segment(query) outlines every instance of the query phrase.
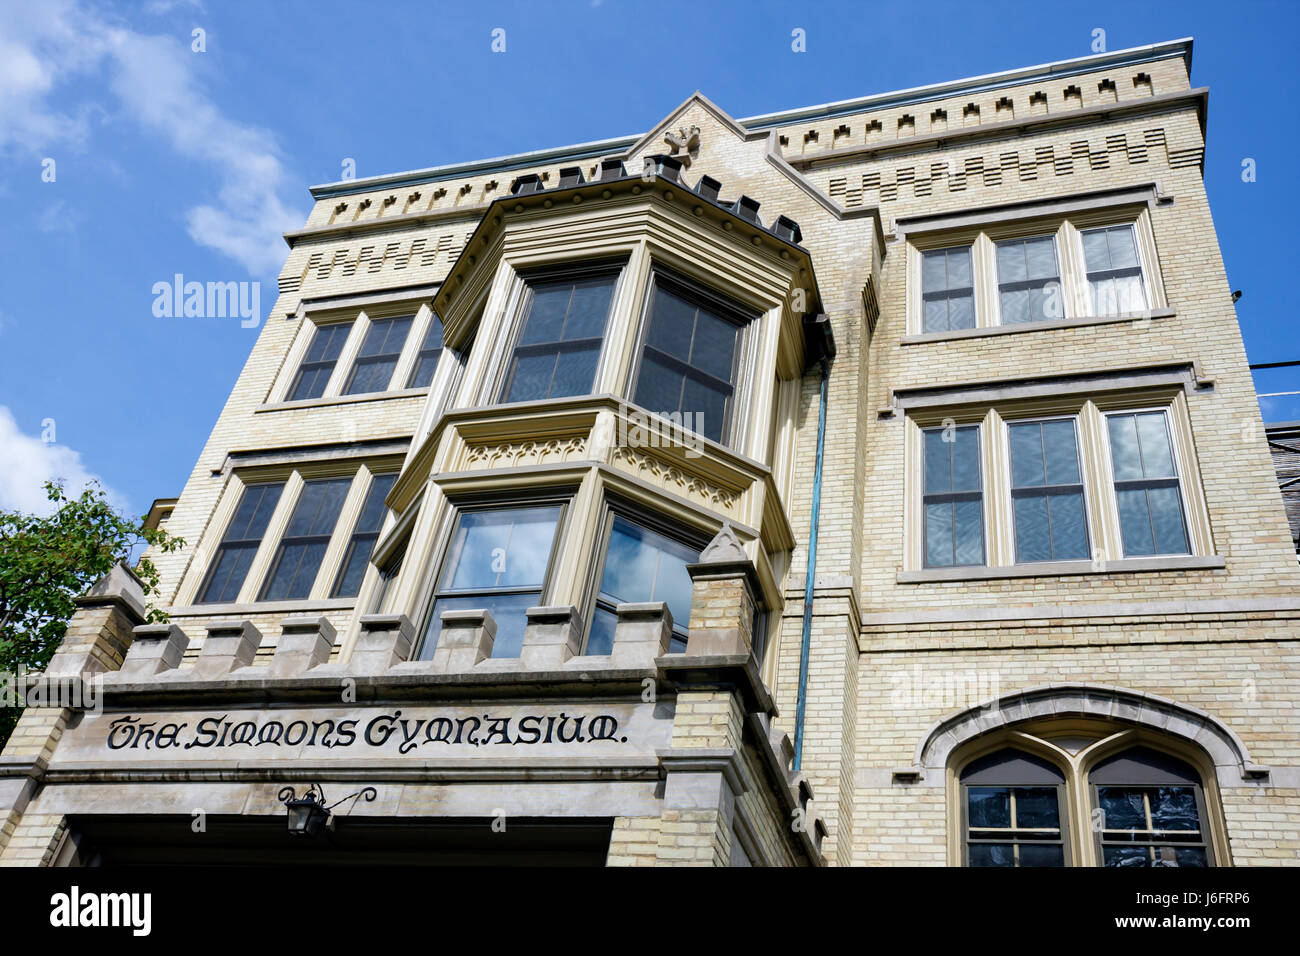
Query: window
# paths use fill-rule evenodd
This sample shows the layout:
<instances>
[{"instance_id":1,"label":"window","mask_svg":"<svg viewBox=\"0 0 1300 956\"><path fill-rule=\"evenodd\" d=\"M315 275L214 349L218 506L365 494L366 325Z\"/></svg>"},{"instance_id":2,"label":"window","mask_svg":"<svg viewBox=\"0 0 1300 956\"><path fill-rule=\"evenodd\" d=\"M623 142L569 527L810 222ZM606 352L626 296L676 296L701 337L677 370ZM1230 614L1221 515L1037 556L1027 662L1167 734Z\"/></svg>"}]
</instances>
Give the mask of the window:
<instances>
[{"instance_id":1,"label":"window","mask_svg":"<svg viewBox=\"0 0 1300 956\"><path fill-rule=\"evenodd\" d=\"M1113 315L1144 310L1148 305L1133 226L1126 224L1081 231L1087 274L1088 295L1092 314L1099 316Z\"/></svg>"},{"instance_id":2,"label":"window","mask_svg":"<svg viewBox=\"0 0 1300 956\"><path fill-rule=\"evenodd\" d=\"M374 477L346 549L332 593L333 597L357 597L372 550L378 538L386 512L384 501L396 480L397 474L387 474Z\"/></svg>"},{"instance_id":3,"label":"window","mask_svg":"<svg viewBox=\"0 0 1300 956\"><path fill-rule=\"evenodd\" d=\"M352 481L351 477L308 481L304 483L292 516L277 549L271 568L259 600L299 600L307 598L311 591Z\"/></svg>"},{"instance_id":4,"label":"window","mask_svg":"<svg viewBox=\"0 0 1300 956\"><path fill-rule=\"evenodd\" d=\"M658 276L654 284L644 340L642 346L633 401L646 410L682 422L683 426L718 442L725 441L736 387L743 317Z\"/></svg>"},{"instance_id":5,"label":"window","mask_svg":"<svg viewBox=\"0 0 1300 956\"><path fill-rule=\"evenodd\" d=\"M1088 534L1085 516L1084 496L1074 419L1059 419L1047 421L1015 422L1008 425L1011 463L1012 489L1017 563L1081 559L1089 557Z\"/></svg>"},{"instance_id":6,"label":"window","mask_svg":"<svg viewBox=\"0 0 1300 956\"><path fill-rule=\"evenodd\" d=\"M323 395L336 363L354 323L350 321L318 326L314 331L311 343L288 392L288 400L316 399Z\"/></svg>"},{"instance_id":7,"label":"window","mask_svg":"<svg viewBox=\"0 0 1300 956\"><path fill-rule=\"evenodd\" d=\"M1125 556L1189 553L1188 540L1179 480L1174 460L1166 413L1162 410L1135 413L1112 414L1107 417L1114 484Z\"/></svg>"},{"instance_id":8,"label":"window","mask_svg":"<svg viewBox=\"0 0 1300 956\"><path fill-rule=\"evenodd\" d=\"M435 315L431 315L425 337L420 347L408 385L409 388L428 387L431 382L443 349L443 328L441 320Z\"/></svg>"},{"instance_id":9,"label":"window","mask_svg":"<svg viewBox=\"0 0 1300 956\"><path fill-rule=\"evenodd\" d=\"M1087 211L1044 224L1044 218L989 223L960 231L961 244L954 244L957 233L920 235L913 239L909 256L916 259L917 279L909 285L909 330L918 334L970 333L974 330L998 327L1022 327L1049 321L1143 315L1166 304L1161 293L1154 237L1146 208L1123 211Z\"/></svg>"},{"instance_id":10,"label":"window","mask_svg":"<svg viewBox=\"0 0 1300 956\"><path fill-rule=\"evenodd\" d=\"M990 391L954 394L954 406L914 405L909 411L907 482L905 549L900 584L992 577L1128 572L1159 569L1223 567L1223 559L1215 555L1205 503L1200 493L1185 402L1182 391L1147 392L1145 399L1126 393L1001 399ZM1052 417L1029 417L1047 403ZM962 568L985 568L989 571L958 572ZM990 409L973 403L1000 402Z\"/></svg>"},{"instance_id":11,"label":"window","mask_svg":"<svg viewBox=\"0 0 1300 956\"><path fill-rule=\"evenodd\" d=\"M924 430L924 516L925 566L932 567L978 565L984 563L984 547L979 435L979 426L946 427Z\"/></svg>"},{"instance_id":12,"label":"window","mask_svg":"<svg viewBox=\"0 0 1300 956\"><path fill-rule=\"evenodd\" d=\"M239 503L222 539L205 583L200 592L198 603L230 603L237 599L250 567L284 487L284 481L258 484L250 484L243 489Z\"/></svg>"},{"instance_id":13,"label":"window","mask_svg":"<svg viewBox=\"0 0 1300 956\"><path fill-rule=\"evenodd\" d=\"M1061 810L1065 781L1064 774L1048 761L1019 750L1006 748L971 762L960 775L965 828L965 864L972 867L1062 867L1066 862Z\"/></svg>"},{"instance_id":14,"label":"window","mask_svg":"<svg viewBox=\"0 0 1300 956\"><path fill-rule=\"evenodd\" d=\"M507 402L528 401L585 394L591 391L603 341L616 275L590 277L530 283L530 300L517 343L510 360L503 400Z\"/></svg>"},{"instance_id":15,"label":"window","mask_svg":"<svg viewBox=\"0 0 1300 956\"><path fill-rule=\"evenodd\" d=\"M996 243L999 298L1002 324L1013 324L1062 317L1064 313L1054 237L1050 236L1010 240Z\"/></svg>"},{"instance_id":16,"label":"window","mask_svg":"<svg viewBox=\"0 0 1300 956\"><path fill-rule=\"evenodd\" d=\"M517 657L521 653L527 608L539 604L551 562L551 555L562 504L532 506L463 511L457 516L436 585L433 602L419 657L426 660L432 657L441 627L441 613L447 610L487 609L493 614L497 627L492 657Z\"/></svg>"},{"instance_id":17,"label":"window","mask_svg":"<svg viewBox=\"0 0 1300 956\"><path fill-rule=\"evenodd\" d=\"M402 316L371 319L344 391L348 395L382 392L388 389L413 320L413 316Z\"/></svg>"},{"instance_id":18,"label":"window","mask_svg":"<svg viewBox=\"0 0 1300 956\"><path fill-rule=\"evenodd\" d=\"M1097 841L1101 865L1108 867L1205 867L1213 865L1213 854L1202 822L1206 816L1200 776L1192 766L1176 758L1145 747L1135 747L1097 763L1090 775L1096 809L1100 811Z\"/></svg>"},{"instance_id":19,"label":"window","mask_svg":"<svg viewBox=\"0 0 1300 956\"><path fill-rule=\"evenodd\" d=\"M936 332L975 328L975 312L971 246L926 251L922 256L922 271L923 332Z\"/></svg>"},{"instance_id":20,"label":"window","mask_svg":"<svg viewBox=\"0 0 1300 956\"><path fill-rule=\"evenodd\" d=\"M691 606L692 582L686 566L699 560L700 548L687 545L615 513L611 518L600 586L593 620L584 654L604 655L612 652L618 603L662 601L668 604L674 623L670 649L674 654L685 650Z\"/></svg>"}]
</instances>

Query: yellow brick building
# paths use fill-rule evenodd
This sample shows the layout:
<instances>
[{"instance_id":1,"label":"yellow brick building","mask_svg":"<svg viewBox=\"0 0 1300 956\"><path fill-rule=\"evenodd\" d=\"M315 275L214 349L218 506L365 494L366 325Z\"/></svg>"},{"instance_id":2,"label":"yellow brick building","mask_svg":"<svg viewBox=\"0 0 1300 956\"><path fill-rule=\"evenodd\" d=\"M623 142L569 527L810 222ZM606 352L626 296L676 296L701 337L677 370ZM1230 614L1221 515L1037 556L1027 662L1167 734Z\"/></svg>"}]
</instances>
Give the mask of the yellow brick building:
<instances>
[{"instance_id":1,"label":"yellow brick building","mask_svg":"<svg viewBox=\"0 0 1300 956\"><path fill-rule=\"evenodd\" d=\"M269 859L642 865L1233 866L1300 862L1300 738L1296 733L1300 581L1202 181L1207 90L1190 85L1190 39L742 120L697 93L643 135L318 187L307 224L290 235L276 302L184 489L153 517L188 546L158 558L170 624L144 625L138 584L120 570L84 597L46 686L90 678L98 705L29 708L0 760L0 864L17 865Z\"/></svg>"}]
</instances>

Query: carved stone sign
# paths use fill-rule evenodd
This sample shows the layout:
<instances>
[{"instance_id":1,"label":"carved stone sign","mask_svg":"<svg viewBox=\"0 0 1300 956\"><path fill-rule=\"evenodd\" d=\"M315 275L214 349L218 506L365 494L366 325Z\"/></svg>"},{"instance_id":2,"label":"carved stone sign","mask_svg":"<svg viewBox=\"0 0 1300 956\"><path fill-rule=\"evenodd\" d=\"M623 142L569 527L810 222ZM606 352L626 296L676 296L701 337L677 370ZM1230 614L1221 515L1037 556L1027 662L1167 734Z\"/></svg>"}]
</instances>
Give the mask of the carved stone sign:
<instances>
[{"instance_id":1,"label":"carved stone sign","mask_svg":"<svg viewBox=\"0 0 1300 956\"><path fill-rule=\"evenodd\" d=\"M298 760L326 761L365 758L423 759L505 757L526 761L531 758L569 756L623 758L652 755L669 744L673 709L665 704L641 703L570 702L495 705L237 709L202 711L143 711L88 713L65 733L53 763L102 763L201 760L205 761Z\"/></svg>"}]
</instances>

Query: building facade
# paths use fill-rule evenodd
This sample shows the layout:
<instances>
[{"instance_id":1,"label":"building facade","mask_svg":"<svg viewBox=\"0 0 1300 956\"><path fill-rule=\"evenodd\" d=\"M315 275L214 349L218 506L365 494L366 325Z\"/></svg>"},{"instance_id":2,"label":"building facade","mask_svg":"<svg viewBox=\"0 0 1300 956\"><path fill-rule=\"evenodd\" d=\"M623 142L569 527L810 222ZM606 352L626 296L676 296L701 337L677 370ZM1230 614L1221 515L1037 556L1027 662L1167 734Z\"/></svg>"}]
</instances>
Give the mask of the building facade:
<instances>
[{"instance_id":1,"label":"building facade","mask_svg":"<svg viewBox=\"0 0 1300 956\"><path fill-rule=\"evenodd\" d=\"M98 706L30 707L0 760L0 864L33 865L182 859L764 865L1224 866L1300 863L1300 579L1202 181L1207 89L1191 86L1189 39L738 121L697 93L642 136L321 186L305 227L291 234L277 300L183 491L153 513L186 547L157 557L170 624L145 624L137 585L121 570L86 595L46 683L98 673ZM332 809L321 833L292 838L308 789Z\"/></svg>"}]
</instances>

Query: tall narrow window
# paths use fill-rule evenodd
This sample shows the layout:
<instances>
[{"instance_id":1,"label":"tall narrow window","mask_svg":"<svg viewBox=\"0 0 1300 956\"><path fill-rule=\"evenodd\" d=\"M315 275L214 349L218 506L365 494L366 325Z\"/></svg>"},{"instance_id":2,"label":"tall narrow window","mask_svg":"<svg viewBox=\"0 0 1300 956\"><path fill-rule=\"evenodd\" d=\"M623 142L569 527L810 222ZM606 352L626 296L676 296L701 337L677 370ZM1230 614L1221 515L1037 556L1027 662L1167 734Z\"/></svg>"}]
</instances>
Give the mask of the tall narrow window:
<instances>
[{"instance_id":1,"label":"tall narrow window","mask_svg":"<svg viewBox=\"0 0 1300 956\"><path fill-rule=\"evenodd\" d=\"M715 441L726 441L737 376L741 330L740 317L727 314L723 309L680 291L657 277L642 351L633 401L646 410L661 415Z\"/></svg>"},{"instance_id":2,"label":"tall narrow window","mask_svg":"<svg viewBox=\"0 0 1300 956\"><path fill-rule=\"evenodd\" d=\"M984 563L984 539L980 458L978 426L928 428L924 432L924 487L925 563L927 567L943 567L980 565Z\"/></svg>"},{"instance_id":3,"label":"tall narrow window","mask_svg":"<svg viewBox=\"0 0 1300 956\"><path fill-rule=\"evenodd\" d=\"M966 865L973 867L1058 867L1066 865L1061 812L1065 780L1063 773L1047 761L1022 751L1007 748L973 761L960 775L965 818Z\"/></svg>"},{"instance_id":4,"label":"tall narrow window","mask_svg":"<svg viewBox=\"0 0 1300 956\"><path fill-rule=\"evenodd\" d=\"M613 515L595 613L585 652L589 655L602 655L611 653L619 603L662 601L667 602L674 624L670 650L675 653L685 651L691 605L692 582L686 566L699 560L700 551L619 515Z\"/></svg>"},{"instance_id":5,"label":"tall narrow window","mask_svg":"<svg viewBox=\"0 0 1300 956\"><path fill-rule=\"evenodd\" d=\"M374 476L352 534L349 540L333 590L332 597L357 597L373 547L378 538L386 512L384 501L396 479L396 474Z\"/></svg>"},{"instance_id":6,"label":"tall narrow window","mask_svg":"<svg viewBox=\"0 0 1300 956\"><path fill-rule=\"evenodd\" d=\"M373 393L387 391L413 320L411 316L372 318L343 393L348 395Z\"/></svg>"},{"instance_id":7,"label":"tall narrow window","mask_svg":"<svg viewBox=\"0 0 1300 956\"><path fill-rule=\"evenodd\" d=\"M315 330L310 344L289 391L288 400L314 399L322 396L352 327L353 323L349 321L318 326Z\"/></svg>"},{"instance_id":8,"label":"tall narrow window","mask_svg":"<svg viewBox=\"0 0 1300 956\"><path fill-rule=\"evenodd\" d=\"M206 582L200 592L198 603L227 603L236 601L284 486L283 482L248 484L243 490L238 505L219 546Z\"/></svg>"},{"instance_id":9,"label":"tall narrow window","mask_svg":"<svg viewBox=\"0 0 1300 956\"><path fill-rule=\"evenodd\" d=\"M428 386L431 382L443 349L443 328L441 320L436 315L432 315L424 340L421 345L408 385L411 388Z\"/></svg>"},{"instance_id":10,"label":"tall narrow window","mask_svg":"<svg viewBox=\"0 0 1300 956\"><path fill-rule=\"evenodd\" d=\"M1214 864L1210 845L1207 840L1203 792L1199 775L1190 764L1149 748L1136 747L1099 762L1090 775L1099 820L1098 843L1103 867L1206 867Z\"/></svg>"},{"instance_id":11,"label":"tall narrow window","mask_svg":"<svg viewBox=\"0 0 1300 956\"><path fill-rule=\"evenodd\" d=\"M279 545L261 595L260 600L300 600L309 597L352 479L346 478L312 480L304 483L289 523Z\"/></svg>"},{"instance_id":12,"label":"tall narrow window","mask_svg":"<svg viewBox=\"0 0 1300 956\"><path fill-rule=\"evenodd\" d=\"M569 280L537 282L530 285L530 303L510 362L503 400L507 402L527 401L586 394L591 391L601 349L616 276L606 275Z\"/></svg>"},{"instance_id":13,"label":"tall narrow window","mask_svg":"<svg viewBox=\"0 0 1300 956\"><path fill-rule=\"evenodd\" d=\"M1149 307L1133 227L1125 224L1082 231L1090 303L1093 315L1103 316L1142 311Z\"/></svg>"},{"instance_id":14,"label":"tall narrow window","mask_svg":"<svg viewBox=\"0 0 1300 956\"><path fill-rule=\"evenodd\" d=\"M974 296L970 245L940 250L933 250L923 253L922 267L923 333L975 328Z\"/></svg>"},{"instance_id":15,"label":"tall narrow window","mask_svg":"<svg viewBox=\"0 0 1300 956\"><path fill-rule=\"evenodd\" d=\"M1060 318L1064 315L1059 270L1053 236L1011 240L997 243L997 264L1001 321L1005 325Z\"/></svg>"},{"instance_id":16,"label":"tall narrow window","mask_svg":"<svg viewBox=\"0 0 1300 956\"><path fill-rule=\"evenodd\" d=\"M1014 513L1017 562L1083 559L1089 556L1083 490L1074 419L1051 420L1009 424L1012 498Z\"/></svg>"},{"instance_id":17,"label":"tall narrow window","mask_svg":"<svg viewBox=\"0 0 1300 956\"><path fill-rule=\"evenodd\" d=\"M561 504L460 512L442 566L419 659L431 659L441 628L441 614L447 610L487 609L493 614L497 627L492 657L518 657L521 651L527 608L538 603L546 580Z\"/></svg>"},{"instance_id":18,"label":"tall narrow window","mask_svg":"<svg viewBox=\"0 0 1300 956\"><path fill-rule=\"evenodd\" d=\"M1108 428L1118 510L1125 556L1190 553L1179 479L1174 460L1166 412L1158 410L1108 415Z\"/></svg>"}]
</instances>

